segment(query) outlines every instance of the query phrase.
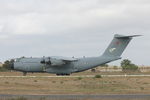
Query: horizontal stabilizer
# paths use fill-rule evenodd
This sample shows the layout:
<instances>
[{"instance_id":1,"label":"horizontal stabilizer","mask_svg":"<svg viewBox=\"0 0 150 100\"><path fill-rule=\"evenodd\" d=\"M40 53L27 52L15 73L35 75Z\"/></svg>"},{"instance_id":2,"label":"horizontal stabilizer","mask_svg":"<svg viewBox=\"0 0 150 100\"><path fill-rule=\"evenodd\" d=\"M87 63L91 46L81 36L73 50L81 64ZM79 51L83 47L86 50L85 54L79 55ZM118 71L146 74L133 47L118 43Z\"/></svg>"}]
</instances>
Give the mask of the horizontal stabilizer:
<instances>
[{"instance_id":1,"label":"horizontal stabilizer","mask_svg":"<svg viewBox=\"0 0 150 100\"><path fill-rule=\"evenodd\" d=\"M115 38L119 38L117 39L122 38L129 38L141 36L142 35L137 35L125 36L117 34L116 33Z\"/></svg>"}]
</instances>

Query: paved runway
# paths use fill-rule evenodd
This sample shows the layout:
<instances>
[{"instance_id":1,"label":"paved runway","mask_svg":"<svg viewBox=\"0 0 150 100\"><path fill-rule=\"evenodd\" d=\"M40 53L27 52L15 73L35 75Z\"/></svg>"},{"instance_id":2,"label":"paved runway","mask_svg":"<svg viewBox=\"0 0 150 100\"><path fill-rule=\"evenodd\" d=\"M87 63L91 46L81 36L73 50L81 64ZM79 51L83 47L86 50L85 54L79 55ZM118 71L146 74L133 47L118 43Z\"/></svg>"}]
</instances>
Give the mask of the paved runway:
<instances>
[{"instance_id":1,"label":"paved runway","mask_svg":"<svg viewBox=\"0 0 150 100\"><path fill-rule=\"evenodd\" d=\"M84 77L91 78L96 76L94 75L77 75L73 76L74 75L70 76L0 76L0 78L71 78ZM150 75L100 75L103 77L150 77Z\"/></svg>"},{"instance_id":2,"label":"paved runway","mask_svg":"<svg viewBox=\"0 0 150 100\"><path fill-rule=\"evenodd\" d=\"M101 99L108 100L117 100L115 99L120 100L150 100L150 95L140 94L134 95L136 94L132 95L7 95L1 94L0 97L1 99L0 100L6 99L8 98L12 98L23 97L29 99L36 99L34 100L44 98L44 100L48 100L46 99L51 100L87 100L85 99L92 100L101 100L99 99L103 100Z\"/></svg>"}]
</instances>

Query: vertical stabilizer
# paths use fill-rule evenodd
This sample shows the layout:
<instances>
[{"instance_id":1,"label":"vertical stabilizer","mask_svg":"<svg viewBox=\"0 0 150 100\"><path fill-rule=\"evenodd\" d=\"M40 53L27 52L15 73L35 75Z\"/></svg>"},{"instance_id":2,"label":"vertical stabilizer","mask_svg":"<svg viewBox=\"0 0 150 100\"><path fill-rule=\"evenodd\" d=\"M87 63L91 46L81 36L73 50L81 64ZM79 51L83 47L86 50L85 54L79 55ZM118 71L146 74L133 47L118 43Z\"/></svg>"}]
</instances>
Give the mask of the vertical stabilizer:
<instances>
[{"instance_id":1,"label":"vertical stabilizer","mask_svg":"<svg viewBox=\"0 0 150 100\"><path fill-rule=\"evenodd\" d=\"M103 54L103 56L118 57L120 57L123 52L129 43L131 41L132 37L141 36L139 35L125 36L116 34L113 39L112 41L108 47Z\"/></svg>"}]
</instances>

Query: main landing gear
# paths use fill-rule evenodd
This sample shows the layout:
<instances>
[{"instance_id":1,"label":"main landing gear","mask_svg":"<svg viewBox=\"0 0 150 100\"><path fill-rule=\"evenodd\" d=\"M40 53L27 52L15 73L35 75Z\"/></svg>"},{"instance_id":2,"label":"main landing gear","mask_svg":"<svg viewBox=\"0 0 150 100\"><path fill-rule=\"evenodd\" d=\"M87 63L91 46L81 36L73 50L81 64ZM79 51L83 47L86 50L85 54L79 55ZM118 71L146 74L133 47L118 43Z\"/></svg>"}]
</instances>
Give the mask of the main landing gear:
<instances>
[{"instance_id":1,"label":"main landing gear","mask_svg":"<svg viewBox=\"0 0 150 100\"><path fill-rule=\"evenodd\" d=\"M61 74L55 74L58 76L70 76L70 74L66 74L65 73Z\"/></svg>"}]
</instances>

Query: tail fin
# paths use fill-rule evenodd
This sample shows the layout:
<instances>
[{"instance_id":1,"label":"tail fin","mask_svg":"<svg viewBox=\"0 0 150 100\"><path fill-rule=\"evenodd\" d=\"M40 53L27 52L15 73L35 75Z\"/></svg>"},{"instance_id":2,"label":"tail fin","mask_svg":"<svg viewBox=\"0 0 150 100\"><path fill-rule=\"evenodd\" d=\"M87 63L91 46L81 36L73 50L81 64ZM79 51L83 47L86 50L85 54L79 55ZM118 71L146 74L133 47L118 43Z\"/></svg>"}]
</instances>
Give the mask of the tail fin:
<instances>
[{"instance_id":1,"label":"tail fin","mask_svg":"<svg viewBox=\"0 0 150 100\"><path fill-rule=\"evenodd\" d=\"M114 38L106 50L103 54L103 56L119 57L120 57L123 52L127 46L130 41L131 41L132 37L141 36L139 35L125 36L116 34L114 37Z\"/></svg>"}]
</instances>

